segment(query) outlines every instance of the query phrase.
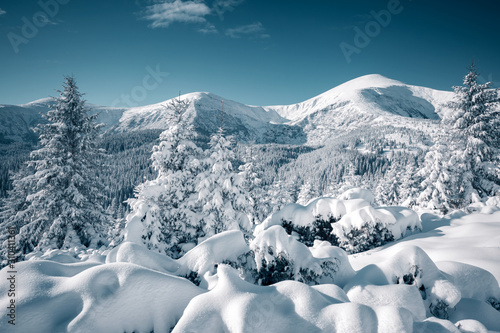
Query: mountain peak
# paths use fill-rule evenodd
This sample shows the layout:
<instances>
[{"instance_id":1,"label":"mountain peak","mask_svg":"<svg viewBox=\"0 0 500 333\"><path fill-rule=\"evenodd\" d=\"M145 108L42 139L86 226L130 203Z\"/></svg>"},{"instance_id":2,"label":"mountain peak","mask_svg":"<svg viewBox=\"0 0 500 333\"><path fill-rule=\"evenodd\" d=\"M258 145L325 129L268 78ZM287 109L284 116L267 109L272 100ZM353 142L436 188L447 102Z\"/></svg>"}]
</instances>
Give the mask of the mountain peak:
<instances>
[{"instance_id":1,"label":"mountain peak","mask_svg":"<svg viewBox=\"0 0 500 333\"><path fill-rule=\"evenodd\" d=\"M406 85L398 80L391 79L379 74L368 74L351 80L344 83L335 88L345 87L361 89L367 88L380 87L397 86Z\"/></svg>"}]
</instances>

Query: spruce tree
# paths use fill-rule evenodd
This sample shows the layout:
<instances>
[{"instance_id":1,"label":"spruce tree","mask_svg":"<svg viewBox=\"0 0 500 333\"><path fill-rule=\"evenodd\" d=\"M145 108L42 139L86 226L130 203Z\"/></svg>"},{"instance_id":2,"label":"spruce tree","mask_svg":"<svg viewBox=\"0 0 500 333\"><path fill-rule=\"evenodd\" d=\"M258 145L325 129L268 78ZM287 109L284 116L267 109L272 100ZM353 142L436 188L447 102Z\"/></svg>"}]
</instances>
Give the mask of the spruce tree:
<instances>
[{"instance_id":1,"label":"spruce tree","mask_svg":"<svg viewBox=\"0 0 500 333\"><path fill-rule=\"evenodd\" d=\"M459 208L459 192L460 184L459 179L462 172L457 167L461 164L458 163L456 154L453 146L445 143L447 136L434 140L436 141L426 154L424 164L417 174L422 180L420 185L422 190L416 201L419 206L430 209L437 210L445 214L452 209Z\"/></svg>"},{"instance_id":2,"label":"spruce tree","mask_svg":"<svg viewBox=\"0 0 500 333\"><path fill-rule=\"evenodd\" d=\"M198 204L201 210L202 218L202 226L207 237L224 231L237 229L241 230L245 233L249 233L251 230L253 200L245 186L245 179L244 174L238 173L233 170L233 163L235 159L235 155L233 149L232 137L226 137L223 130L222 115L221 116L221 123L217 132L212 135L209 145L209 149L205 153L206 156L203 162L205 170L198 178L198 184L196 188L198 192Z\"/></svg>"},{"instance_id":3,"label":"spruce tree","mask_svg":"<svg viewBox=\"0 0 500 333\"><path fill-rule=\"evenodd\" d=\"M195 180L201 169L199 158L202 152L194 141L195 133L190 121L188 113L189 103L179 97L171 100L166 107L169 117L170 127L160 134L160 143L153 148L152 161L153 166L158 173L156 179L144 182L136 188L136 198L130 201L132 210L127 217L127 227L130 232L141 234L127 235L126 240L135 240L140 239L149 249L166 254L174 258L180 257L196 243L198 238L203 235L195 208L197 197L195 191ZM130 228L135 224L140 224L139 228Z\"/></svg>"},{"instance_id":4,"label":"spruce tree","mask_svg":"<svg viewBox=\"0 0 500 333\"><path fill-rule=\"evenodd\" d=\"M101 206L104 201L100 181L97 177L97 161L101 160L101 153L95 144L101 126L95 123L96 115L90 115L73 77L67 77L53 108L45 116L49 123L39 125L36 129L40 134L39 148L31 153L27 167L14 178L13 187L2 211L2 231L12 226L18 231L16 246L16 255L19 260L32 251L43 251L51 249L65 249L75 247L97 248L106 244L106 236L110 222L110 217ZM6 246L2 246L2 260L6 257ZM1 240L5 242L5 234Z\"/></svg>"},{"instance_id":5,"label":"spruce tree","mask_svg":"<svg viewBox=\"0 0 500 333\"><path fill-rule=\"evenodd\" d=\"M500 111L498 90L491 88L491 83L479 84L477 80L479 75L473 63L469 72L464 78L463 86L454 87L455 98L448 106L453 110L446 119L452 130L452 139L465 147L460 152L459 159L461 163L463 185L461 189L462 205L466 205L480 198L500 194Z\"/></svg>"}]
</instances>

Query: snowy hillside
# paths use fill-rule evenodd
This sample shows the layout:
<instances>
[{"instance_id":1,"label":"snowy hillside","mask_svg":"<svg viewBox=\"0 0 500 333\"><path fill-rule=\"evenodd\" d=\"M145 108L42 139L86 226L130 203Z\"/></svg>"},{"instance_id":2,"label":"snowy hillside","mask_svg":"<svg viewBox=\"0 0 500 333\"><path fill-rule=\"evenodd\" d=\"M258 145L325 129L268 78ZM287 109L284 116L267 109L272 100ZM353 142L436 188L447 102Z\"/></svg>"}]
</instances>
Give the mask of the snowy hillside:
<instances>
[{"instance_id":1,"label":"snowy hillside","mask_svg":"<svg viewBox=\"0 0 500 333\"><path fill-rule=\"evenodd\" d=\"M54 103L54 98L44 98L26 104L18 105L4 105L0 104L0 138L4 138L6 144L11 141L26 142L36 141L36 137L32 129L38 124L46 121L41 116L49 111ZM119 108L104 107L92 104L87 104L93 113L99 113L98 122L105 124L104 130L108 129L119 121L125 109Z\"/></svg>"},{"instance_id":2,"label":"snowy hillside","mask_svg":"<svg viewBox=\"0 0 500 333\"><path fill-rule=\"evenodd\" d=\"M316 144L323 142L339 131L347 131L365 126L390 125L400 126L409 122L406 118L429 119L439 119L443 111L443 104L449 102L454 94L450 92L440 91L428 88L409 85L375 74L363 76L347 82L305 102L284 106L271 106L266 109L275 111L284 117L290 120L289 124L296 124L303 128L308 136L308 142Z\"/></svg>"},{"instance_id":3,"label":"snowy hillside","mask_svg":"<svg viewBox=\"0 0 500 333\"><path fill-rule=\"evenodd\" d=\"M443 111L442 105L451 99L453 93L409 85L378 75L366 75L345 83L307 101L293 105L260 107L246 105L220 97L210 93L192 93L180 96L190 102L189 113L197 131L203 136L213 133L221 121L219 115L224 102L224 126L230 134L235 134L239 140L248 142L294 144L315 144L322 143L340 130L347 131L365 126L386 125L404 126L412 122L407 118L422 119L438 119ZM105 124L105 128L120 133L139 130L164 129L168 128L168 119L165 107L169 101L156 104L131 108L114 108L89 104L93 111L100 114L99 121ZM29 129L41 121L40 113L45 113L53 99L47 98L18 106L0 105L0 133L6 138L19 141L32 134Z\"/></svg>"},{"instance_id":4,"label":"snowy hillside","mask_svg":"<svg viewBox=\"0 0 500 333\"><path fill-rule=\"evenodd\" d=\"M261 107L249 106L214 95L210 93L200 92L187 94L179 97L189 103L188 115L195 126L198 133L205 136L215 132L221 121L220 114L222 108L224 108L224 113L222 121L226 130L242 141L255 141L261 143L289 143L298 144L305 143L305 136L299 126L284 124L288 121L275 112ZM117 123L112 127L113 131L120 132L149 129L163 129L168 128L168 113L166 107L170 100L164 102L148 106L132 108L125 111Z\"/></svg>"}]
</instances>

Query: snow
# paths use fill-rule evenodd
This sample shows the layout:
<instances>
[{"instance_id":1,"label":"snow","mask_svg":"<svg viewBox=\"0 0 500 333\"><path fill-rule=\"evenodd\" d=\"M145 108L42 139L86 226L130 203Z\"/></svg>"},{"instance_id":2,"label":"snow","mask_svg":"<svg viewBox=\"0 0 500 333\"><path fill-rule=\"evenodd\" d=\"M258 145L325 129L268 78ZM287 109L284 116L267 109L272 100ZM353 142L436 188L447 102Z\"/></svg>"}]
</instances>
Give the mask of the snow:
<instances>
[{"instance_id":1,"label":"snow","mask_svg":"<svg viewBox=\"0 0 500 333\"><path fill-rule=\"evenodd\" d=\"M195 247L177 261L181 266L176 273L178 275L188 275L191 271L195 272L202 278L208 273L210 275L216 272L217 264L227 261L237 262L239 256L243 255L250 251L249 247L245 240L242 232L238 230L231 230L216 235L202 242ZM208 283L204 277L201 285L207 287Z\"/></svg>"},{"instance_id":2,"label":"snow","mask_svg":"<svg viewBox=\"0 0 500 333\"><path fill-rule=\"evenodd\" d=\"M500 210L490 214L483 214L479 213L466 215L460 214L455 217L451 215L442 219L426 213L421 216L423 232L406 237L395 244L378 249L351 256L350 261L354 269L358 270L367 265L380 262L397 251L408 246L419 246L434 262L447 261L453 261L473 265L484 269L492 273L496 280L500 282L500 267L498 259L500 255L500 219Z\"/></svg>"},{"instance_id":3,"label":"snow","mask_svg":"<svg viewBox=\"0 0 500 333\"><path fill-rule=\"evenodd\" d=\"M291 105L268 106L266 110L274 110L283 117L290 120L289 124L296 124L304 128L307 135L309 144L323 145L330 137L337 135L339 131L346 131L366 125L373 126L401 125L402 118L438 119L445 113L443 106L452 99L454 93L435 90L423 87L408 85L398 81L390 79L378 74L372 74L359 77L338 86L320 95L303 102ZM433 125L428 123L426 125L430 127ZM408 124L407 120L403 122Z\"/></svg>"},{"instance_id":4,"label":"snow","mask_svg":"<svg viewBox=\"0 0 500 333\"><path fill-rule=\"evenodd\" d=\"M369 202L361 198L357 198L342 200L329 197L323 197L312 200L305 206L298 204L288 204L279 211L273 214L255 228L255 235L269 227L275 225L281 225L283 220L291 222L295 225L302 226L307 226L312 225L317 216L327 219L331 216L336 217L341 217L371 204Z\"/></svg>"},{"instance_id":5,"label":"snow","mask_svg":"<svg viewBox=\"0 0 500 333\"><path fill-rule=\"evenodd\" d=\"M341 303L337 300L318 291L314 288L294 281L285 281L269 286L256 286L241 280L233 269L228 266L220 265L218 271L218 281L216 286L208 292L195 297L186 309L173 332L196 332L200 331L213 332L260 332L264 331L275 332L411 332L411 315L408 311L390 307L380 307L374 308L350 302Z\"/></svg>"},{"instance_id":6,"label":"snow","mask_svg":"<svg viewBox=\"0 0 500 333\"><path fill-rule=\"evenodd\" d=\"M185 279L146 269L136 265L127 263L112 263L101 265L93 263L69 264L61 264L49 261L26 261L16 265L17 275L20 280L17 286L16 313L17 317L15 329L19 332L113 332L150 331L154 328L158 332L167 331L174 326L190 300L204 291ZM8 286L2 280L0 301L3 305L8 303L7 292ZM0 331L7 332L11 329L6 320L1 320ZM1 318L6 318L7 308L0 309ZM7 274L4 269L1 276Z\"/></svg>"},{"instance_id":7,"label":"snow","mask_svg":"<svg viewBox=\"0 0 500 333\"><path fill-rule=\"evenodd\" d=\"M500 288L498 282L492 274L486 270L472 265L450 261L436 262L437 267L446 275L447 279L453 283L460 291L463 298L472 298L478 300L487 301L492 297L500 301Z\"/></svg>"},{"instance_id":8,"label":"snow","mask_svg":"<svg viewBox=\"0 0 500 333\"><path fill-rule=\"evenodd\" d=\"M483 301L480 301L475 299L463 298L457 305L455 309L451 314L449 320L455 322L465 320L475 320L480 322L484 327L490 331L500 331L500 312L496 310L487 303Z\"/></svg>"},{"instance_id":9,"label":"snow","mask_svg":"<svg viewBox=\"0 0 500 333\"><path fill-rule=\"evenodd\" d=\"M420 291L423 299L428 316L432 313L434 308L440 303L444 302L448 308L452 308L460 301L461 295L460 290L449 281L422 249L414 246L406 246L402 248L391 249L390 253L383 262L372 264L366 266L357 272L357 274L344 288L348 293L348 297L350 290L359 286L364 287L368 285L379 285L404 284L413 285L415 289ZM380 293L376 298L387 298L383 287L379 290L375 290Z\"/></svg>"},{"instance_id":10,"label":"snow","mask_svg":"<svg viewBox=\"0 0 500 333\"><path fill-rule=\"evenodd\" d=\"M318 218L327 222L332 217L340 220L331 224L333 229L332 234L336 236L341 247L350 252L357 252L361 249L356 244L362 241L363 234L356 236L357 230L362 230L368 226L373 229L369 233L383 232L379 228L386 228L390 236L397 240L405 236L409 233L422 228L419 217L414 211L403 207L374 207L374 195L369 191L355 188L341 194L338 199L327 197L323 197L312 200L305 206L298 204L289 204L270 216L255 228L254 234L258 235L268 228L288 222L295 226L313 228L313 224ZM384 241L385 237L382 233L379 241ZM374 242L378 241L375 236Z\"/></svg>"},{"instance_id":11,"label":"snow","mask_svg":"<svg viewBox=\"0 0 500 333\"><path fill-rule=\"evenodd\" d=\"M302 143L321 145L340 132L368 125L373 126L415 126L427 129L436 129L436 124L426 121L408 123L408 117L418 119L437 119L443 116L446 111L442 106L452 99L453 93L410 85L375 74L357 78L340 85L318 96L297 104L276 106L250 106L206 92L196 92L179 96L189 101L190 105L188 112L193 122L197 124L201 132L213 132L216 127L216 114L224 103L224 110L227 115L225 122L229 129L240 136L243 141L276 142L293 144ZM95 113L100 113L98 121L105 123L105 129L120 133L150 129L165 129L169 127L168 119L164 107L170 100L155 104L135 107L116 108L89 104ZM27 124L33 124L42 121L39 112L46 113L51 99L49 98L18 106L3 106L2 117L10 121L10 126L0 127L2 132L19 141L23 140L23 135L29 131ZM22 114L23 121L20 121L18 114Z\"/></svg>"},{"instance_id":12,"label":"snow","mask_svg":"<svg viewBox=\"0 0 500 333\"><path fill-rule=\"evenodd\" d=\"M320 276L318 283L334 283L342 287L354 274L354 272L348 261L346 252L339 248L331 246L328 242L316 242L314 247L310 248L296 240L293 236L288 235L284 229L280 226L272 226L257 235L255 239L250 243L250 249L254 252L256 265L258 270L262 268L264 262L268 264L274 261L279 254L283 254L287 258L291 260L293 264L293 270L292 274L295 279L305 278L301 270L307 269ZM331 273L321 265L325 262L333 262L335 267L335 272Z\"/></svg>"},{"instance_id":13,"label":"snow","mask_svg":"<svg viewBox=\"0 0 500 333\"><path fill-rule=\"evenodd\" d=\"M325 241L316 240L311 247L304 245L278 225L272 225L255 232L255 238L247 241L241 231L227 231L206 239L177 260L147 249L143 244L126 241L110 251L83 251L78 248L33 254L29 261L17 263L16 331L25 332L165 332L173 328L173 332L398 332L500 332L500 312L489 303L500 298L499 274L500 210L487 213L464 214L456 212L441 219L426 213L421 216L423 231L372 250L348 256L345 251ZM256 267L264 260L274 260L277 252L284 252L292 261L295 275L292 280L282 281L266 286L251 283L242 272L228 265L238 262L252 250L256 257ZM320 198L301 208L309 215L313 210L327 212L340 208L352 220L364 214L369 217L384 213L391 221L414 220L414 215L398 207L373 207L365 199L355 198L346 199ZM299 282L302 267L314 271L320 276L317 286ZM8 281L3 278L0 282L0 304L7 304ZM335 262L337 269L333 276L325 275L321 264L326 261ZM184 277L194 272L198 275L200 286L196 285ZM9 332L10 327L6 320L1 320L0 331ZM0 315L5 319L8 309L1 307ZM0 275L5 277L8 268L3 268Z\"/></svg>"}]
</instances>

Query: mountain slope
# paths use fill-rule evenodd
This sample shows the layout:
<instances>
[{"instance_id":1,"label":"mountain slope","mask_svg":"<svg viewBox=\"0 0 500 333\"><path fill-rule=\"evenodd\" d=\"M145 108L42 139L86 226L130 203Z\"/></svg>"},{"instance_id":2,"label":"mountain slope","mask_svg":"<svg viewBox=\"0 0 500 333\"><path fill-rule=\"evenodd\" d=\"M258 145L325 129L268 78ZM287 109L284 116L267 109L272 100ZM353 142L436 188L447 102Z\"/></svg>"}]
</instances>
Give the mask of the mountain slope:
<instances>
[{"instance_id":1,"label":"mountain slope","mask_svg":"<svg viewBox=\"0 0 500 333\"><path fill-rule=\"evenodd\" d=\"M216 131L222 119L223 126L227 133L235 135L241 141L253 141L261 143L293 143L300 144L305 143L305 136L301 128L295 125L285 124L289 121L274 111L259 107L245 105L234 101L228 100L210 93L200 92L183 95L179 97L189 103L187 116L191 118L197 132L203 137L207 136ZM131 108L125 111L116 125L112 127L112 131L125 132L132 130L159 129L164 129L168 127L168 101L148 106ZM224 107L224 113L221 120L221 111Z\"/></svg>"},{"instance_id":2,"label":"mountain slope","mask_svg":"<svg viewBox=\"0 0 500 333\"><path fill-rule=\"evenodd\" d=\"M390 125L401 126L412 122L406 118L439 120L443 112L443 105L452 99L453 93L422 87L407 85L398 81L374 74L363 76L345 83L307 101L292 105L266 107L267 110L274 111L289 120L289 124L297 125L303 128L308 137L308 143L317 144L324 142L340 131L344 132L365 126Z\"/></svg>"}]
</instances>

